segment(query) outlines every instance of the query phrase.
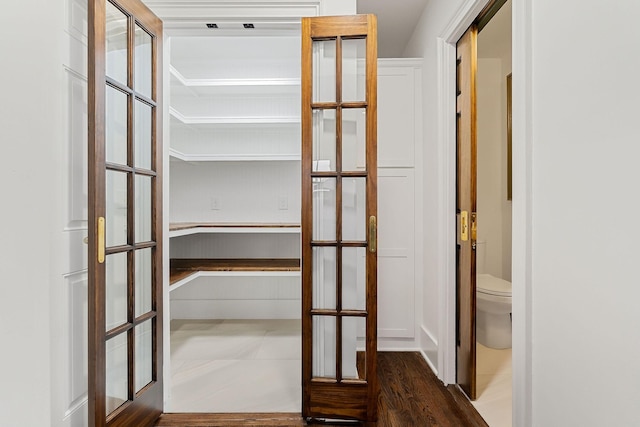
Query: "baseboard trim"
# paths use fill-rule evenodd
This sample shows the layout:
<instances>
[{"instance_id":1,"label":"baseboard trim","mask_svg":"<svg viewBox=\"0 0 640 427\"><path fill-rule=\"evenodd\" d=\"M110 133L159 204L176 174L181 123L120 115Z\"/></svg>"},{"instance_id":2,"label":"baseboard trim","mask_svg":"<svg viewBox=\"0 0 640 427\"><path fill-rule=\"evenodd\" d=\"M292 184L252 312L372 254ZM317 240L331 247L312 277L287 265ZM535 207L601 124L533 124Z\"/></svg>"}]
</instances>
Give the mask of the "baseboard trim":
<instances>
[{"instance_id":1,"label":"baseboard trim","mask_svg":"<svg viewBox=\"0 0 640 427\"><path fill-rule=\"evenodd\" d=\"M420 352L427 363L436 375L438 375L438 368L437 370L438 362L438 341L422 324L420 327Z\"/></svg>"}]
</instances>

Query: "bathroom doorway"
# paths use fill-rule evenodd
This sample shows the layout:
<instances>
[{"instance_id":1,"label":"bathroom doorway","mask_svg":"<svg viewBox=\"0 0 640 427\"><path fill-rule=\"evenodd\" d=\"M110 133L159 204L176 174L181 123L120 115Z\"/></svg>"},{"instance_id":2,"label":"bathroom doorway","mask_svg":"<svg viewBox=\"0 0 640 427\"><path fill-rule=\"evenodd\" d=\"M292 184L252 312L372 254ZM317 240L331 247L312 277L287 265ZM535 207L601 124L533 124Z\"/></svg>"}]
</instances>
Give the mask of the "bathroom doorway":
<instances>
[{"instance_id":1,"label":"bathroom doorway","mask_svg":"<svg viewBox=\"0 0 640 427\"><path fill-rule=\"evenodd\" d=\"M511 426L511 228L510 153L508 130L508 99L511 68L511 1L500 0L490 3L473 25L458 42L458 162L457 212L458 216L457 247L457 382L489 424L493 426Z\"/></svg>"}]
</instances>

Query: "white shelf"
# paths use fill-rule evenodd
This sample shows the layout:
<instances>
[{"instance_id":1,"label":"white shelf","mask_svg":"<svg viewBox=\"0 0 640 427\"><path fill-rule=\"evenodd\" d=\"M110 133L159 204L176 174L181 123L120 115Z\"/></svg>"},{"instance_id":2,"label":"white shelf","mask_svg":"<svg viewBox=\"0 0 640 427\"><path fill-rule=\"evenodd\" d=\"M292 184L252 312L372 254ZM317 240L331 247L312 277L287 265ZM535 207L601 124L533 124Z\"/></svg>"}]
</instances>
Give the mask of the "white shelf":
<instances>
[{"instance_id":1,"label":"white shelf","mask_svg":"<svg viewBox=\"0 0 640 427\"><path fill-rule=\"evenodd\" d=\"M231 87L235 88L244 87L251 87L255 89L262 87L276 87L280 93L288 87L299 90L302 81L298 78L254 78L232 79L221 79L201 78L195 79L191 78L187 78L180 73L176 68L170 65L170 73L173 78L183 86L196 89L205 88L218 88Z\"/></svg>"},{"instance_id":2,"label":"white shelf","mask_svg":"<svg viewBox=\"0 0 640 427\"><path fill-rule=\"evenodd\" d=\"M231 161L236 161L240 162L249 161L300 161L302 157L298 154L231 154L227 155L209 154L186 154L174 149L169 149L169 155L173 158L187 162L208 162Z\"/></svg>"},{"instance_id":3,"label":"white shelf","mask_svg":"<svg viewBox=\"0 0 640 427\"><path fill-rule=\"evenodd\" d=\"M169 238L197 234L265 234L299 234L301 229L299 225L289 224L226 224L204 223L175 223L170 225Z\"/></svg>"},{"instance_id":4,"label":"white shelf","mask_svg":"<svg viewBox=\"0 0 640 427\"><path fill-rule=\"evenodd\" d=\"M301 271L194 271L192 274L170 285L169 290L170 292L201 277L301 277Z\"/></svg>"},{"instance_id":5,"label":"white shelf","mask_svg":"<svg viewBox=\"0 0 640 427\"><path fill-rule=\"evenodd\" d=\"M244 117L230 117L208 116L186 116L181 113L172 107L169 107L170 115L183 124L194 125L274 125L292 124L299 125L301 121L300 116L266 116Z\"/></svg>"}]
</instances>

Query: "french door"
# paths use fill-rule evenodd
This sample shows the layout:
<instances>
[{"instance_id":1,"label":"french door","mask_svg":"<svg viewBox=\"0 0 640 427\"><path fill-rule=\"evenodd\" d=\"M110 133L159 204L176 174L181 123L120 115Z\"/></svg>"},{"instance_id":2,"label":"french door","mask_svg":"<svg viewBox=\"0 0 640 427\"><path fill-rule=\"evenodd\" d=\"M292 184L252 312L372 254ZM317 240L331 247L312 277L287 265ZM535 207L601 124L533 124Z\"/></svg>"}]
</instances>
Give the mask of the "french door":
<instances>
[{"instance_id":1,"label":"french door","mask_svg":"<svg viewBox=\"0 0 640 427\"><path fill-rule=\"evenodd\" d=\"M89 313L89 426L147 426L152 424L162 411L162 311L161 146L161 82L162 22L138 0L89 0Z\"/></svg>"},{"instance_id":2,"label":"french door","mask_svg":"<svg viewBox=\"0 0 640 427\"><path fill-rule=\"evenodd\" d=\"M376 420L378 390L376 366L377 334L377 102L377 22L373 14L342 17L316 17L302 19L302 182L303 380L303 417L353 419L372 421Z\"/></svg>"},{"instance_id":3,"label":"french door","mask_svg":"<svg viewBox=\"0 0 640 427\"><path fill-rule=\"evenodd\" d=\"M476 101L477 40L478 29L474 24L460 39L457 44L457 213L458 217L457 256L457 311L458 315L457 332L457 383L472 401L476 399L476 336L475 323L476 301L476 175L477 156Z\"/></svg>"}]
</instances>

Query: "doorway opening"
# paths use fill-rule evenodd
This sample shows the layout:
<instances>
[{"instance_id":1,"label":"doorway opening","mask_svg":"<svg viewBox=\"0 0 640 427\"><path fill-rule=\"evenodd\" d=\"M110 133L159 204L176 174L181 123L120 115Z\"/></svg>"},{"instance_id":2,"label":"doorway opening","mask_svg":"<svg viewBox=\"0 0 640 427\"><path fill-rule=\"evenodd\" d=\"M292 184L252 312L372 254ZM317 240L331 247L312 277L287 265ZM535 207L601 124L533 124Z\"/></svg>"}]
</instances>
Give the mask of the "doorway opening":
<instances>
[{"instance_id":1,"label":"doorway opening","mask_svg":"<svg viewBox=\"0 0 640 427\"><path fill-rule=\"evenodd\" d=\"M476 260L477 283L476 316L476 387L477 399L472 403L491 426L512 426L511 300L512 217L510 124L511 28L511 0L508 0L483 28L478 35L477 92L477 208L478 220Z\"/></svg>"},{"instance_id":2,"label":"doorway opening","mask_svg":"<svg viewBox=\"0 0 640 427\"><path fill-rule=\"evenodd\" d=\"M457 56L458 71L457 76L458 117L457 188L458 231L457 260L457 381L490 425L511 426L511 248L510 121L511 27L511 1L493 1L488 5L458 43Z\"/></svg>"},{"instance_id":3,"label":"doorway opening","mask_svg":"<svg viewBox=\"0 0 640 427\"><path fill-rule=\"evenodd\" d=\"M244 36L172 36L170 50L170 139L169 195L171 277L169 290L170 340L170 385L167 412L301 412L301 313L300 240L301 185L300 152L300 31L280 36L255 36L256 28L247 28ZM239 23L237 31L246 30Z\"/></svg>"}]
</instances>

